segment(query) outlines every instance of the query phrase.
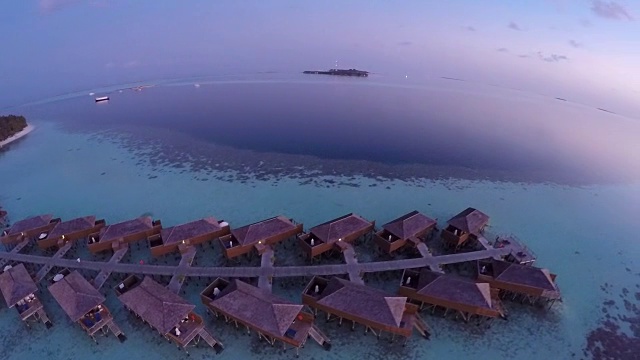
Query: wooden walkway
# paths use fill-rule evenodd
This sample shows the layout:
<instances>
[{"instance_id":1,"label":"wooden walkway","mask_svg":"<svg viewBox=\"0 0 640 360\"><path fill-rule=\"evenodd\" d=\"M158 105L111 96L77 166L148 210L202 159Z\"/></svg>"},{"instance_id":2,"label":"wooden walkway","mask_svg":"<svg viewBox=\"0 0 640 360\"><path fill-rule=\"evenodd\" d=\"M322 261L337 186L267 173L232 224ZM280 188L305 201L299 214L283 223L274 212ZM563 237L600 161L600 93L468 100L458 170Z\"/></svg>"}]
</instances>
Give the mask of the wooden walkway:
<instances>
[{"instance_id":1,"label":"wooden walkway","mask_svg":"<svg viewBox=\"0 0 640 360\"><path fill-rule=\"evenodd\" d=\"M349 276L350 281L353 282L364 285L364 282L360 274L360 269L358 265L358 262L355 251L352 245L348 243L343 244L344 249L342 253L348 268L347 272Z\"/></svg>"},{"instance_id":2,"label":"wooden walkway","mask_svg":"<svg viewBox=\"0 0 640 360\"><path fill-rule=\"evenodd\" d=\"M184 270L191 266L195 257L197 250L195 246L190 246L182 253L182 257L180 262L176 269L175 273L171 279L167 287L169 290L177 294L179 294L181 288L186 278Z\"/></svg>"},{"instance_id":3,"label":"wooden walkway","mask_svg":"<svg viewBox=\"0 0 640 360\"><path fill-rule=\"evenodd\" d=\"M419 242L416 246L420 254L423 258L427 258L432 259L433 257L430 252L428 248L424 242ZM439 264L437 265L429 265L428 268L432 271L441 273L445 273L444 272Z\"/></svg>"},{"instance_id":4,"label":"wooden walkway","mask_svg":"<svg viewBox=\"0 0 640 360\"><path fill-rule=\"evenodd\" d=\"M109 263L119 263L125 255L129 249L128 244L125 243L120 245L120 249L116 250L109 261ZM93 286L99 290L104 284L111 274L111 272L107 270L101 270L100 272L93 281Z\"/></svg>"},{"instance_id":5,"label":"wooden walkway","mask_svg":"<svg viewBox=\"0 0 640 360\"><path fill-rule=\"evenodd\" d=\"M106 325L111 332L122 342L126 341L126 337L119 327L116 325L113 319L110 319L107 323Z\"/></svg>"},{"instance_id":6,"label":"wooden walkway","mask_svg":"<svg viewBox=\"0 0 640 360\"><path fill-rule=\"evenodd\" d=\"M261 259L261 268L269 269L273 269L273 259L274 251L270 246L266 246L266 250L263 253ZM272 282L271 278L267 275L263 275L258 277L258 287L262 289L268 290L270 293L272 290Z\"/></svg>"},{"instance_id":7,"label":"wooden walkway","mask_svg":"<svg viewBox=\"0 0 640 360\"><path fill-rule=\"evenodd\" d=\"M59 266L55 264L55 260L65 260L70 262L72 261L78 263L74 260L63 259L64 255L71 249L74 244L72 241L68 242L62 247L50 258L52 261L48 263L44 263L42 268L38 272L35 280L37 284L44 279L49 273L54 266ZM73 268L71 265L66 267Z\"/></svg>"},{"instance_id":8,"label":"wooden walkway","mask_svg":"<svg viewBox=\"0 0 640 360\"><path fill-rule=\"evenodd\" d=\"M318 344L326 348L330 348L330 341L328 337L316 326L318 325L313 324L310 329L309 332L309 336L315 340Z\"/></svg>"},{"instance_id":9,"label":"wooden walkway","mask_svg":"<svg viewBox=\"0 0 640 360\"><path fill-rule=\"evenodd\" d=\"M220 341L216 339L204 328L202 328L198 333L201 339L205 341L208 345L215 349L217 353L219 353L223 347L223 345Z\"/></svg>"},{"instance_id":10,"label":"wooden walkway","mask_svg":"<svg viewBox=\"0 0 640 360\"><path fill-rule=\"evenodd\" d=\"M185 276L198 277L258 277L262 276L283 277L311 277L316 275L325 276L348 273L353 270L358 273L380 272L449 264L463 262L508 255L512 250L508 246L480 251L451 254L421 258L350 264L291 266L267 267L192 267L180 268L176 266L150 265L93 261L85 260L79 261L61 258L67 250L66 245L51 257L5 252L0 252L0 259L26 263L40 264L44 266L39 273L43 273L38 281L42 280L54 265L63 268L113 272L118 273L172 276L179 272Z\"/></svg>"},{"instance_id":11,"label":"wooden walkway","mask_svg":"<svg viewBox=\"0 0 640 360\"><path fill-rule=\"evenodd\" d=\"M10 250L10 253L19 253L23 248L29 244L30 240L31 239L25 239ZM0 268L2 268L10 261L7 259L1 259L0 262Z\"/></svg>"}]
</instances>

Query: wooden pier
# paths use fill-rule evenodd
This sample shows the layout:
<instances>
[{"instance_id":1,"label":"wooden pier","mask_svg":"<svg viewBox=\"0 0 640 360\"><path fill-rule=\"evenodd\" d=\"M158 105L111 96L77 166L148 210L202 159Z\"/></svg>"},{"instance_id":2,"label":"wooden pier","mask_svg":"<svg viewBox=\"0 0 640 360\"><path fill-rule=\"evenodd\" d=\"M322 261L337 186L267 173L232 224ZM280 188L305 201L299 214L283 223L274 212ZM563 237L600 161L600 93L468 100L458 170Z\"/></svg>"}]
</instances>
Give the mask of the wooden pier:
<instances>
[{"instance_id":1,"label":"wooden pier","mask_svg":"<svg viewBox=\"0 0 640 360\"><path fill-rule=\"evenodd\" d=\"M421 241L417 243L416 247L418 250L421 256L424 258L432 259L433 257L428 248L424 242ZM439 264L437 265L429 265L428 268L432 271L441 273L445 273L444 272Z\"/></svg>"},{"instance_id":2,"label":"wooden pier","mask_svg":"<svg viewBox=\"0 0 640 360\"><path fill-rule=\"evenodd\" d=\"M28 245L31 240L29 239L25 239L19 243L14 247L10 250L10 253L19 253L22 249ZM4 267L9 261L8 259L1 259L0 262L0 268Z\"/></svg>"},{"instance_id":3,"label":"wooden pier","mask_svg":"<svg viewBox=\"0 0 640 360\"><path fill-rule=\"evenodd\" d=\"M512 251L510 247L506 247L471 252L450 254L423 258L406 259L352 264L288 266L268 267L186 267L181 271L185 276L198 277L226 277L245 278L265 276L280 277L309 277L317 275L326 276L330 275L345 274L355 270L365 273L390 271L443 265L477 260L509 255ZM176 266L118 263L85 260L79 261L62 258L61 253L68 251L69 243L62 248L52 257L5 252L0 252L0 259L12 261L45 265L39 273L38 281L42 280L53 266L64 268L135 274L172 276L176 274Z\"/></svg>"},{"instance_id":4,"label":"wooden pier","mask_svg":"<svg viewBox=\"0 0 640 360\"><path fill-rule=\"evenodd\" d=\"M49 263L44 263L44 265L38 272L36 276L36 281L37 283L43 280L49 273L52 269L56 265L54 261L57 260L63 260L72 261L67 259L63 259L64 255L71 249L74 244L73 242L68 242L58 250L50 259L53 261ZM73 268L68 266L66 267Z\"/></svg>"},{"instance_id":5,"label":"wooden pier","mask_svg":"<svg viewBox=\"0 0 640 360\"><path fill-rule=\"evenodd\" d=\"M361 275L359 271L358 262L355 251L352 245L348 243L341 242L340 244L345 261L348 267L348 273L350 281L360 284L365 285Z\"/></svg>"},{"instance_id":6,"label":"wooden pier","mask_svg":"<svg viewBox=\"0 0 640 360\"><path fill-rule=\"evenodd\" d=\"M92 283L95 288L99 290L104 284L107 280L111 274L111 272L107 270L101 270ZM121 261L124 256L125 256L129 248L127 243L120 245L120 248L116 250L109 261L109 263L117 263Z\"/></svg>"},{"instance_id":7,"label":"wooden pier","mask_svg":"<svg viewBox=\"0 0 640 360\"><path fill-rule=\"evenodd\" d=\"M273 269L274 256L274 252L271 246L267 245L264 251L261 256L261 268L269 269ZM258 277L258 287L262 289L268 290L270 293L272 290L272 278L267 275L263 275Z\"/></svg>"},{"instance_id":8,"label":"wooden pier","mask_svg":"<svg viewBox=\"0 0 640 360\"><path fill-rule=\"evenodd\" d=\"M181 261L176 269L176 273L172 277L167 287L171 291L176 294L179 294L181 288L186 278L184 270L192 265L194 259L196 254L196 248L193 246L189 246L180 250L183 250Z\"/></svg>"}]
</instances>

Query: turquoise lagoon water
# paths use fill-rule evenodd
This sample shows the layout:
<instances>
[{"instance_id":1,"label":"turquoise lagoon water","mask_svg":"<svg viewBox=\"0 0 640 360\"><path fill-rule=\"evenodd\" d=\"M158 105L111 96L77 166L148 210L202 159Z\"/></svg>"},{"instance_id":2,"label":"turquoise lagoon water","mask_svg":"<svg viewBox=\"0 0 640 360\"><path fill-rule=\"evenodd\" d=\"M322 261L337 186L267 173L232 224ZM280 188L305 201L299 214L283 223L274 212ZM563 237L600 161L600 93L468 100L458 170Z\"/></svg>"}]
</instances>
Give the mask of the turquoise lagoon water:
<instances>
[{"instance_id":1,"label":"turquoise lagoon water","mask_svg":"<svg viewBox=\"0 0 640 360\"><path fill-rule=\"evenodd\" d=\"M462 180L383 181L361 178L355 180L359 187L336 185L324 188L296 180L229 182L186 169L153 166L112 137L101 134L69 133L53 122L35 121L35 131L0 154L0 202L14 220L42 213L51 213L64 219L91 214L115 222L150 213L168 226L211 215L227 220L235 227L283 213L303 223L306 228L349 212L355 212L382 224L415 208L442 222L467 206L477 207L491 216L490 234L514 233L538 254L538 264L557 274L564 301L548 311L516 303L506 302L511 315L508 321L497 321L489 328L424 314L424 318L436 332L428 342L415 333L406 346L363 334L362 327L355 331L319 320L318 324L332 338L333 348L328 353L309 340L300 357L318 359L370 358L374 359L413 358L544 359L585 358L586 337L603 321L603 303L608 300L620 301L623 289L638 293L640 248L637 219L640 208L640 185L602 185L585 187ZM129 338L122 344L112 337L100 339L97 345L69 320L49 295L44 284L40 284L46 308L55 325L48 331L40 324L27 328L21 323L14 310L0 307L1 359L27 359L45 356L49 359L95 358L177 359L186 355L127 314L113 294L111 280L102 290L117 321ZM207 327L225 344L226 350L219 355L202 346L190 350L191 358L243 359L247 358L292 359L295 353L267 346L242 331L205 316ZM274 291L298 302L303 283L275 281ZM185 288L185 296L195 304L199 313L206 314L197 296L207 282L192 281ZM368 276L368 285L395 290L398 278L391 276ZM218 248L209 246L198 254L198 265L212 264L220 260ZM133 251L126 261L152 261L144 245ZM291 251L277 248L278 264L300 262ZM91 258L81 246L68 256ZM626 314L624 307L611 307L608 312ZM172 256L157 263L178 263ZM357 250L365 258L366 246ZM624 325L620 332L632 333Z\"/></svg>"}]
</instances>

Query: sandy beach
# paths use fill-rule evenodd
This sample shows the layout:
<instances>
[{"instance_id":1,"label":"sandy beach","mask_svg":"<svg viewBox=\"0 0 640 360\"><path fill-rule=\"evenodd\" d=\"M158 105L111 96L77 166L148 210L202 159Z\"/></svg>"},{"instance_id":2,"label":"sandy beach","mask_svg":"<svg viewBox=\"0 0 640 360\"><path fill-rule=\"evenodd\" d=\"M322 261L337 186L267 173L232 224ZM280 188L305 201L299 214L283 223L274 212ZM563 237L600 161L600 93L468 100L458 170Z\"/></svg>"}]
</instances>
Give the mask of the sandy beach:
<instances>
[{"instance_id":1,"label":"sandy beach","mask_svg":"<svg viewBox=\"0 0 640 360\"><path fill-rule=\"evenodd\" d=\"M7 145L25 136L35 129L33 128L36 128L32 125L28 124L23 130L5 140L1 141L0 142L0 148L2 148Z\"/></svg>"}]
</instances>

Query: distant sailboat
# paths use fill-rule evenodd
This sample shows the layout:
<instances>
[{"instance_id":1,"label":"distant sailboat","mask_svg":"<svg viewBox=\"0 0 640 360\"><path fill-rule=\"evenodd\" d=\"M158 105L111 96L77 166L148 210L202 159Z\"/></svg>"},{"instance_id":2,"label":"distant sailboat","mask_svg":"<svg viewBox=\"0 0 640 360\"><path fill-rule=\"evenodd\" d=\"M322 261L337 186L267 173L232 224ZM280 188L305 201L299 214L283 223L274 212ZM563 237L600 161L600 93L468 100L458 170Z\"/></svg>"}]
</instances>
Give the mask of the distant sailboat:
<instances>
[{"instance_id":1,"label":"distant sailboat","mask_svg":"<svg viewBox=\"0 0 640 360\"><path fill-rule=\"evenodd\" d=\"M96 103L100 102L104 102L109 100L109 97L108 96L104 96L102 97L96 97L95 100Z\"/></svg>"}]
</instances>

